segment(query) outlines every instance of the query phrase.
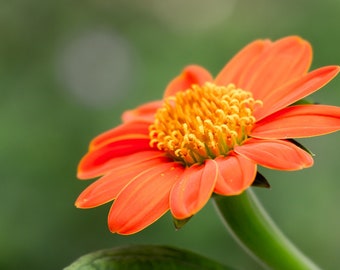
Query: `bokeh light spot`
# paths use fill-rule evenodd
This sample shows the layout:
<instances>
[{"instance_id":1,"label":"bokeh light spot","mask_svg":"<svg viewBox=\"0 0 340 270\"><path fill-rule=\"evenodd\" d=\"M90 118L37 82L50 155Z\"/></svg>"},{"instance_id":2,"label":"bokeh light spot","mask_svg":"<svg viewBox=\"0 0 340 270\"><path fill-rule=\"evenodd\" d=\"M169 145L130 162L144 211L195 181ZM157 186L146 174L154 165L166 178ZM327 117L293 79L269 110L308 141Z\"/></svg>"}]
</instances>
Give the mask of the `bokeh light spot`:
<instances>
[{"instance_id":1,"label":"bokeh light spot","mask_svg":"<svg viewBox=\"0 0 340 270\"><path fill-rule=\"evenodd\" d=\"M94 31L89 31L81 34L69 40L58 53L57 58L57 73L63 87L70 92L73 97L80 103L87 106L96 107L111 106L118 103L126 97L131 87L131 77L134 73L134 62L135 60L131 44L121 36L112 31L102 29Z\"/></svg>"}]
</instances>

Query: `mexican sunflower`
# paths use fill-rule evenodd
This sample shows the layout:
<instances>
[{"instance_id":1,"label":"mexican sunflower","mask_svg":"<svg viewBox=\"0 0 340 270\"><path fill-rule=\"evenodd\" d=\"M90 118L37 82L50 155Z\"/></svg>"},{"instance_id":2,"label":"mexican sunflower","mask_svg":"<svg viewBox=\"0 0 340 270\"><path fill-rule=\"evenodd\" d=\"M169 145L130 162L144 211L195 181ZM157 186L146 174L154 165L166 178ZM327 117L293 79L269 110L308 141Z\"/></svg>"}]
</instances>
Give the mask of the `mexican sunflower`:
<instances>
[{"instance_id":1,"label":"mexican sunflower","mask_svg":"<svg viewBox=\"0 0 340 270\"><path fill-rule=\"evenodd\" d=\"M108 217L109 231L121 234L130 234L138 232L153 223L169 210L176 221L187 220L201 209L213 194L227 196L239 194L252 185L257 173L257 165L278 170L299 170L313 165L313 159L311 155L291 139L323 135L340 129L340 107L310 104L300 106L296 102L318 90L339 73L340 66L327 66L308 72L312 57L312 49L308 42L296 36L289 36L273 42L269 40L257 40L246 46L227 63L215 78L203 67L195 65L188 66L167 85L162 100L150 102L122 114L122 124L97 136L91 141L88 152L81 160L78 169L78 178L85 179L101 177L83 191L75 202L78 208L91 208L113 201Z\"/></svg>"}]
</instances>

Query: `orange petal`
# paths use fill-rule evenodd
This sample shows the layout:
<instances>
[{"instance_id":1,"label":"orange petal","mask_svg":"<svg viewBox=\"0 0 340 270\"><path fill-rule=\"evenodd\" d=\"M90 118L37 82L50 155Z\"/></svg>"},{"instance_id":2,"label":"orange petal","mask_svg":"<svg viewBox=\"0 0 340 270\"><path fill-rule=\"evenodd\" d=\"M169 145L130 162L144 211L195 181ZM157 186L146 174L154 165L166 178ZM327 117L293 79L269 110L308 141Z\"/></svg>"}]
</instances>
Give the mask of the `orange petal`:
<instances>
[{"instance_id":1,"label":"orange petal","mask_svg":"<svg viewBox=\"0 0 340 270\"><path fill-rule=\"evenodd\" d=\"M199 211L208 201L214 189L215 184L218 178L220 177L217 163L213 160L208 159L204 165L194 165L186 169L183 175L179 181L175 183L171 191L170 200L170 209L173 216L177 219L184 219L189 217L193 215Z\"/></svg>"},{"instance_id":2,"label":"orange petal","mask_svg":"<svg viewBox=\"0 0 340 270\"><path fill-rule=\"evenodd\" d=\"M81 179L93 178L104 174L110 170L114 165L115 159L130 155L139 152L152 150L149 145L150 138L132 138L113 142L108 144L103 147L87 153L81 160L78 166L78 172L77 177Z\"/></svg>"},{"instance_id":3,"label":"orange petal","mask_svg":"<svg viewBox=\"0 0 340 270\"><path fill-rule=\"evenodd\" d=\"M189 89L193 84L202 85L206 82L212 82L213 80L212 76L211 75L207 70L202 67L195 65L191 65L189 66L188 66L183 70L181 74L171 81L166 88L164 95L164 97L172 96L174 95L179 91L183 91Z\"/></svg>"},{"instance_id":4,"label":"orange petal","mask_svg":"<svg viewBox=\"0 0 340 270\"><path fill-rule=\"evenodd\" d=\"M113 142L116 141L133 138L145 138L148 136L149 132L149 128L150 124L146 122L140 122L132 121L134 122L130 122L122 124L118 126L99 135L92 140L90 144L89 150L92 151L105 145Z\"/></svg>"},{"instance_id":5,"label":"orange petal","mask_svg":"<svg viewBox=\"0 0 340 270\"><path fill-rule=\"evenodd\" d=\"M274 139L297 138L316 136L325 134L340 130L340 107L321 105L302 105L298 106L293 106L285 108L267 117L256 123L250 136L265 139Z\"/></svg>"},{"instance_id":6,"label":"orange petal","mask_svg":"<svg viewBox=\"0 0 340 270\"><path fill-rule=\"evenodd\" d=\"M251 91L256 99L262 100L274 89L306 73L310 66L312 58L312 48L308 42L296 36L291 36L280 39L270 45L256 61L251 68L248 69L244 77L248 81L241 85L244 90Z\"/></svg>"},{"instance_id":7,"label":"orange petal","mask_svg":"<svg viewBox=\"0 0 340 270\"><path fill-rule=\"evenodd\" d=\"M131 181L119 194L112 206L108 218L108 224L111 232L122 234L133 234L143 229L151 224L161 217L165 212L169 210L169 196L171 188L176 181L178 180L184 169L180 164L171 162L152 167L148 170L140 174Z\"/></svg>"},{"instance_id":8,"label":"orange petal","mask_svg":"<svg viewBox=\"0 0 340 270\"><path fill-rule=\"evenodd\" d=\"M273 169L282 170L297 170L312 166L313 164L313 159L310 154L301 149L293 144L287 141L283 140L268 140L248 139L246 143L240 146L236 146L234 149L235 152L243 156L252 160L260 165Z\"/></svg>"},{"instance_id":9,"label":"orange petal","mask_svg":"<svg viewBox=\"0 0 340 270\"><path fill-rule=\"evenodd\" d=\"M166 157L160 156L160 152L153 152L141 152L121 159L114 164L114 168L109 172L89 186L80 194L76 201L75 205L79 208L89 208L98 206L108 202L114 200L119 192L135 177L139 174L150 169L150 168L170 161Z\"/></svg>"},{"instance_id":10,"label":"orange petal","mask_svg":"<svg viewBox=\"0 0 340 270\"><path fill-rule=\"evenodd\" d=\"M153 101L144 104L136 108L136 109L125 111L122 116L122 119L124 123L132 121L145 121L150 124L154 122L154 116L157 110L157 109L161 107L163 103L163 101Z\"/></svg>"},{"instance_id":11,"label":"orange petal","mask_svg":"<svg viewBox=\"0 0 340 270\"><path fill-rule=\"evenodd\" d=\"M228 85L229 83L233 83L238 87L242 88L244 83L244 74L248 74L248 69L252 68L254 64L265 50L270 47L271 41L267 40L256 40L246 46L229 61L216 77L215 82L218 85Z\"/></svg>"},{"instance_id":12,"label":"orange petal","mask_svg":"<svg viewBox=\"0 0 340 270\"><path fill-rule=\"evenodd\" d=\"M326 84L336 76L340 70L340 66L325 66L327 67L320 68L309 73L292 82L274 90L270 92L262 99L263 103L263 107L257 106L254 112L254 115L257 121L258 121L266 116L279 110L311 94L319 89Z\"/></svg>"},{"instance_id":13,"label":"orange petal","mask_svg":"<svg viewBox=\"0 0 340 270\"><path fill-rule=\"evenodd\" d=\"M240 155L231 154L226 157L219 157L215 159L218 165L220 173L222 177L219 177L215 186L214 192L223 195L237 195L241 193L251 185L255 179L257 168L256 164L251 160L244 157Z\"/></svg>"}]
</instances>

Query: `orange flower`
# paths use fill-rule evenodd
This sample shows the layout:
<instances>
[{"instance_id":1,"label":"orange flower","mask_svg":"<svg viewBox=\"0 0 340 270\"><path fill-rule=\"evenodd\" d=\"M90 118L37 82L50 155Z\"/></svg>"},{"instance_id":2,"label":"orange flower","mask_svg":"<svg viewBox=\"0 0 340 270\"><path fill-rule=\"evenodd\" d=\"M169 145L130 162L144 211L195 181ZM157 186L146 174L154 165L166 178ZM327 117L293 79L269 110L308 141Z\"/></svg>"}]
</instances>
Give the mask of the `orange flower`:
<instances>
[{"instance_id":1,"label":"orange flower","mask_svg":"<svg viewBox=\"0 0 340 270\"><path fill-rule=\"evenodd\" d=\"M78 176L81 180L102 176L84 190L75 202L78 208L92 208L114 200L107 219L111 231L121 234L130 234L138 232L154 222L169 210L176 220L185 220L198 212L207 202L213 193L227 196L240 194L253 183L257 170L257 165L279 170L296 170L312 166L313 162L311 155L287 139L323 135L340 129L340 107L317 105L291 105L297 101L316 91L334 78L339 71L340 66L326 66L307 73L312 60L312 49L308 42L296 36L291 36L272 42L268 40L258 40L251 43L241 50L221 71L215 79L204 68L194 65L186 67L181 74L170 82L165 91L163 100L151 102L123 114L123 123L93 139L86 154L81 161L78 168Z\"/></svg>"}]
</instances>

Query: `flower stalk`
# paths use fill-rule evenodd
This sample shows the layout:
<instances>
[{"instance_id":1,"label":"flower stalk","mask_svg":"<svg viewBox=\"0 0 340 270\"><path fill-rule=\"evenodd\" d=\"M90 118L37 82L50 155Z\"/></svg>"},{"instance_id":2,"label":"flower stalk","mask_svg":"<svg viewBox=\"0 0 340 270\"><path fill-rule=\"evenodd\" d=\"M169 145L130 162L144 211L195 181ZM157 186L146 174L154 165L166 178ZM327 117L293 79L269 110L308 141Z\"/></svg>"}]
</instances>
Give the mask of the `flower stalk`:
<instances>
[{"instance_id":1,"label":"flower stalk","mask_svg":"<svg viewBox=\"0 0 340 270\"><path fill-rule=\"evenodd\" d=\"M278 228L266 212L251 189L248 189L240 195L236 196L214 196L214 204L216 208L231 234L243 248L261 264L268 269L284 269L307 270L316 270L321 269L308 258L292 244Z\"/></svg>"}]
</instances>

